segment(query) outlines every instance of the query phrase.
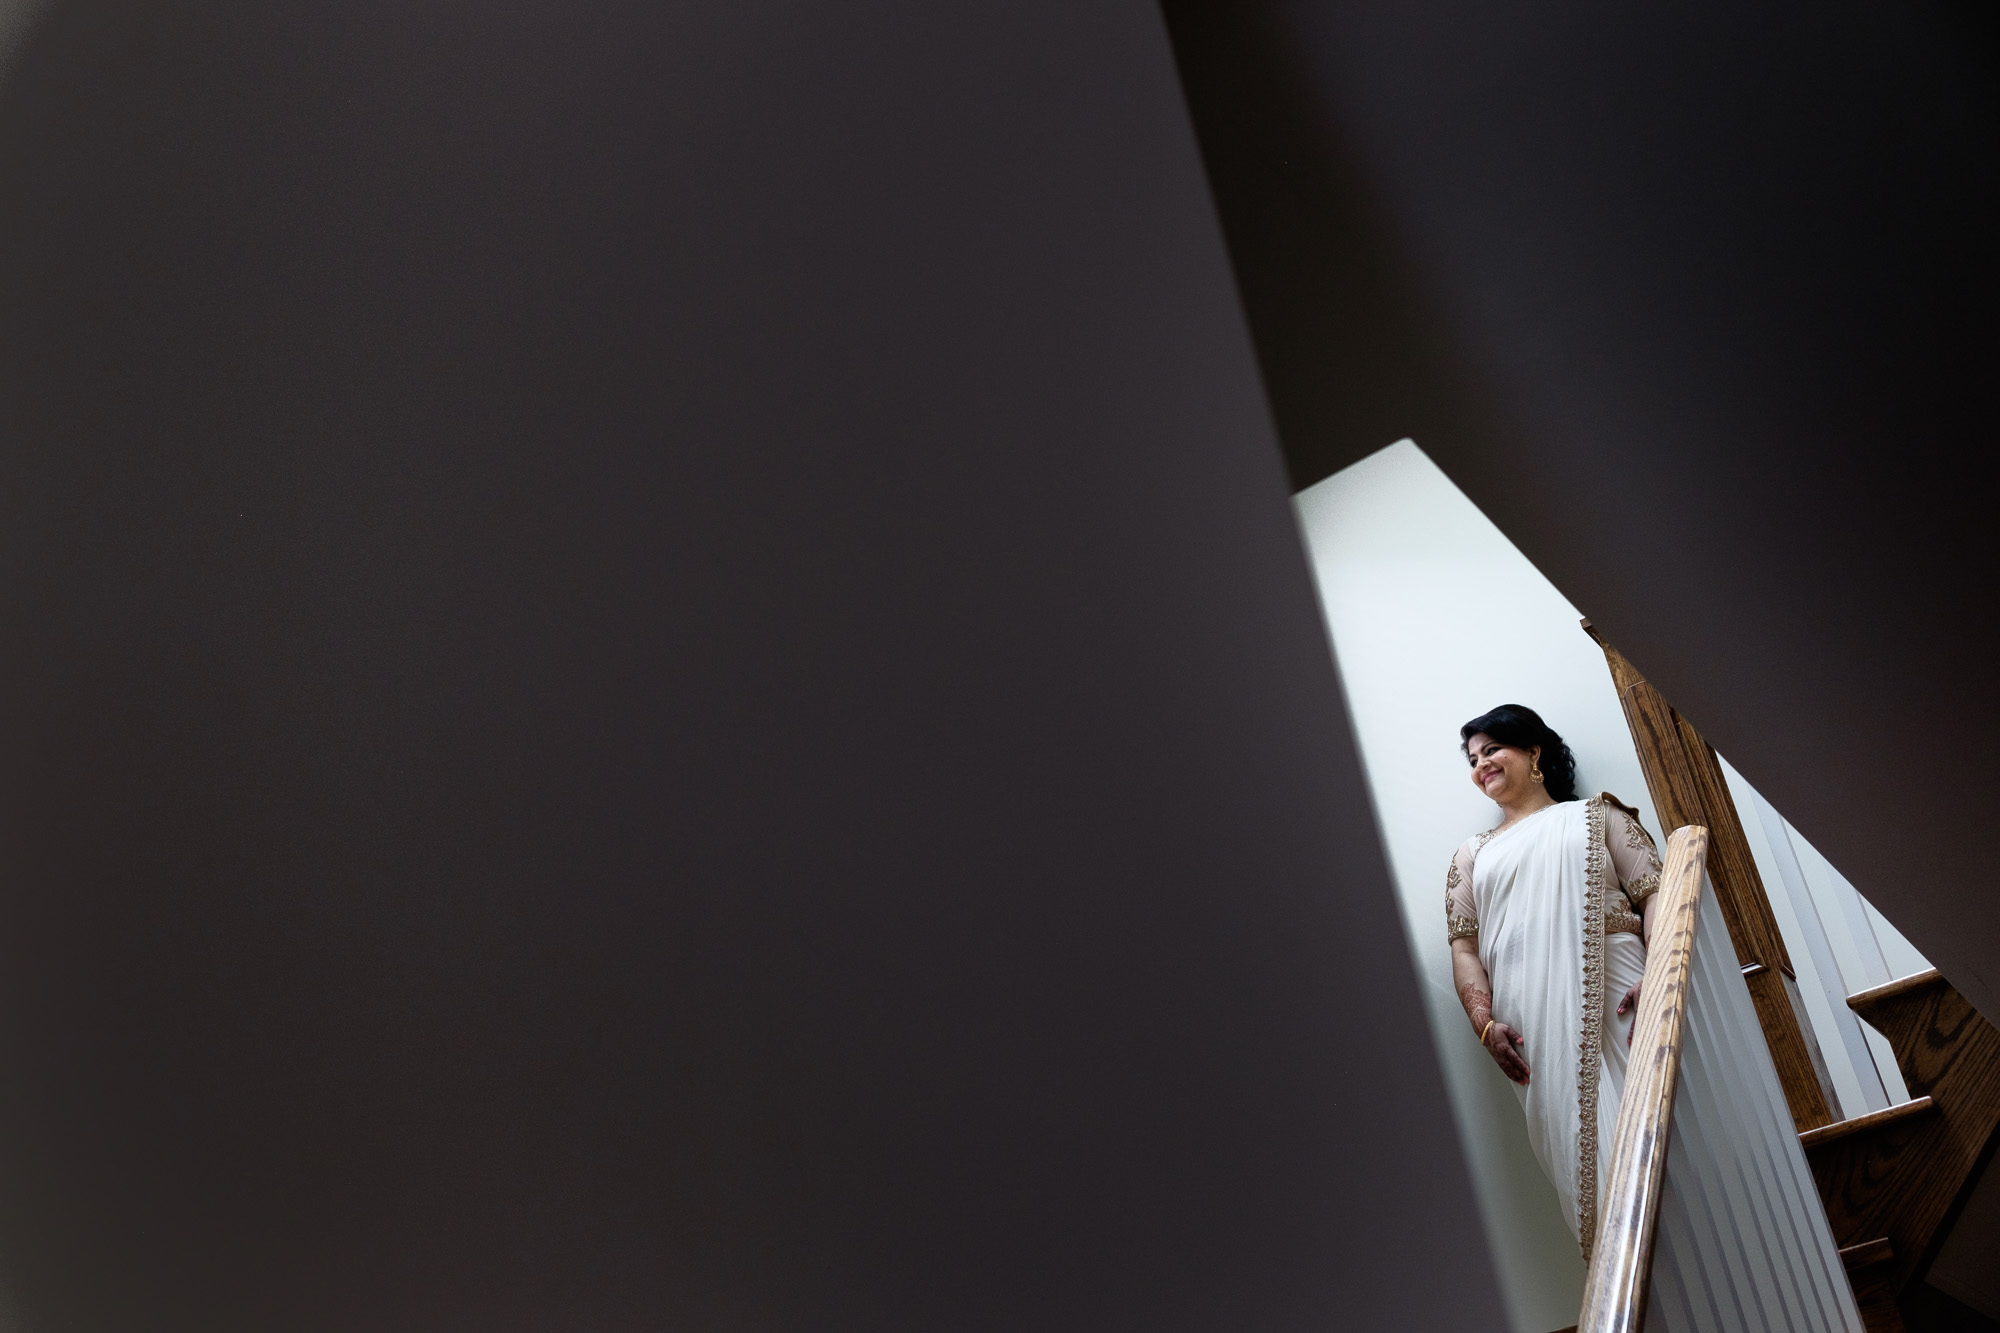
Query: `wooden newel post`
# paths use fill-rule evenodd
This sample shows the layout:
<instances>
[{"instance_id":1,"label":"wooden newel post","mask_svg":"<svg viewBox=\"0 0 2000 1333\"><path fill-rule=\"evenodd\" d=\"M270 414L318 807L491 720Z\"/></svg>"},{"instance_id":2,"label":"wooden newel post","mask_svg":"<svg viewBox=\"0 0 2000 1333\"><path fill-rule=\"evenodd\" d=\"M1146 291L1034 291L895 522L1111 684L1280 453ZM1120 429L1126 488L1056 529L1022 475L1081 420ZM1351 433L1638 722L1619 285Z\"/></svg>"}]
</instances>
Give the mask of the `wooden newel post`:
<instances>
[{"instance_id":1,"label":"wooden newel post","mask_svg":"<svg viewBox=\"0 0 2000 1333\"><path fill-rule=\"evenodd\" d=\"M1715 751L1621 653L1586 620L1581 624L1603 651L1628 722L1657 817L1664 828L1698 824L1711 832L1707 858L1712 886L1768 1046L1796 1129L1802 1132L1825 1126L1838 1118L1838 1102L1817 1044L1803 1021L1792 965Z\"/></svg>"},{"instance_id":2,"label":"wooden newel post","mask_svg":"<svg viewBox=\"0 0 2000 1333\"><path fill-rule=\"evenodd\" d=\"M1588 1274L1577 1333L1638 1333L1643 1324L1667 1157L1708 842L1708 829L1694 826L1678 828L1670 837L1622 1097L1611 1148L1596 1243Z\"/></svg>"}]
</instances>

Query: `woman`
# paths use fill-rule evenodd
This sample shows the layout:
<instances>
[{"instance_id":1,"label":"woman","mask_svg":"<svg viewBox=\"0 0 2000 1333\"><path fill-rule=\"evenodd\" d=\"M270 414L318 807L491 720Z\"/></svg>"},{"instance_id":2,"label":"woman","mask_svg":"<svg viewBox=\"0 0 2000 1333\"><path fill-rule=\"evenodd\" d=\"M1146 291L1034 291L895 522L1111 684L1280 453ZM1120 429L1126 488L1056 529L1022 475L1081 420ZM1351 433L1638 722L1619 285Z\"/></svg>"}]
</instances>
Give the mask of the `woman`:
<instances>
[{"instance_id":1,"label":"woman","mask_svg":"<svg viewBox=\"0 0 2000 1333\"><path fill-rule=\"evenodd\" d=\"M1531 708L1506 704L1464 725L1460 739L1474 785L1500 808L1501 822L1460 846L1446 875L1447 927L1455 986L1475 1034L1521 1098L1535 1155L1556 1189L1586 1261L1596 1240L1601 1166L1608 1160L1661 867L1655 846L1633 810L1608 794L1578 800L1574 758L1560 737ZM1711 892L1704 893L1647 1323L1648 1329L1854 1329L1860 1321Z\"/></svg>"}]
</instances>

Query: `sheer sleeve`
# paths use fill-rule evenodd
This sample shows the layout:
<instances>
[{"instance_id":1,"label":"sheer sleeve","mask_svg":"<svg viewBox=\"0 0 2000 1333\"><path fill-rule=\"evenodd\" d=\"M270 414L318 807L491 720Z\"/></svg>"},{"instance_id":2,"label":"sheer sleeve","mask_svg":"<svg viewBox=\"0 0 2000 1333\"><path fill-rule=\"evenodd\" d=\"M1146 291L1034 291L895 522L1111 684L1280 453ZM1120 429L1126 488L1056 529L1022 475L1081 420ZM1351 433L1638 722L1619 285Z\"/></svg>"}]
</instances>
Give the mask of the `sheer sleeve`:
<instances>
[{"instance_id":1,"label":"sheer sleeve","mask_svg":"<svg viewBox=\"0 0 2000 1333\"><path fill-rule=\"evenodd\" d=\"M1642 907L1645 899L1659 889L1662 866L1655 844L1633 811L1617 803L1614 798L1606 801L1605 837L1615 871L1629 901L1635 909Z\"/></svg>"},{"instance_id":2,"label":"sheer sleeve","mask_svg":"<svg viewBox=\"0 0 2000 1333\"><path fill-rule=\"evenodd\" d=\"M1478 934L1479 926L1472 885L1472 844L1468 842L1460 847L1451 861L1446 880L1446 907L1448 942Z\"/></svg>"}]
</instances>

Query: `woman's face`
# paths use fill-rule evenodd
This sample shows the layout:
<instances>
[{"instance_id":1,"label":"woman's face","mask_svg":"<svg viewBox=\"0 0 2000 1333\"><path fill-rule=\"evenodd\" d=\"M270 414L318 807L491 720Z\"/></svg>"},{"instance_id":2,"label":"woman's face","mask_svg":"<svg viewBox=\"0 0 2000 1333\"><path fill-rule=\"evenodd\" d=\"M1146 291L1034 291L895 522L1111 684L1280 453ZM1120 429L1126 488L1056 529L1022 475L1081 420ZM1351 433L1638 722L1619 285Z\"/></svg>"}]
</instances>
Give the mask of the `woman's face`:
<instances>
[{"instance_id":1,"label":"woman's face","mask_svg":"<svg viewBox=\"0 0 2000 1333\"><path fill-rule=\"evenodd\" d=\"M1471 777L1474 784L1487 797L1505 806L1527 794L1534 785L1530 773L1540 753L1540 746L1525 750L1495 741L1484 733L1476 733L1467 740L1465 748L1471 767Z\"/></svg>"}]
</instances>

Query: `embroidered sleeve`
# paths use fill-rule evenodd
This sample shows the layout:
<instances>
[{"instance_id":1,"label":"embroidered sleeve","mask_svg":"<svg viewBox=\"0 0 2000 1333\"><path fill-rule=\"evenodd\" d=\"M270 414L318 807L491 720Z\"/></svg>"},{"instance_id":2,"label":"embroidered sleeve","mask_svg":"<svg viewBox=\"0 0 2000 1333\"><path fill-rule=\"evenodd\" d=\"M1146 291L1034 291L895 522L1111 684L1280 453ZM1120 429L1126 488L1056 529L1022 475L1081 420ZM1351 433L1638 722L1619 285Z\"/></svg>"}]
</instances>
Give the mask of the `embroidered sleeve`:
<instances>
[{"instance_id":1,"label":"embroidered sleeve","mask_svg":"<svg viewBox=\"0 0 2000 1333\"><path fill-rule=\"evenodd\" d=\"M1627 898L1634 908L1639 908L1659 888L1662 865L1654 843L1634 812L1613 802L1607 802L1606 839L1614 868Z\"/></svg>"},{"instance_id":2,"label":"embroidered sleeve","mask_svg":"<svg viewBox=\"0 0 2000 1333\"><path fill-rule=\"evenodd\" d=\"M1448 870L1446 882L1446 908L1448 943L1464 937L1477 936L1479 928L1476 906L1473 899L1468 848L1462 846L1454 856Z\"/></svg>"},{"instance_id":3,"label":"embroidered sleeve","mask_svg":"<svg viewBox=\"0 0 2000 1333\"><path fill-rule=\"evenodd\" d=\"M1629 933L1643 936L1643 919L1634 909L1626 890L1613 887L1606 892L1604 914L1606 934Z\"/></svg>"}]
</instances>

